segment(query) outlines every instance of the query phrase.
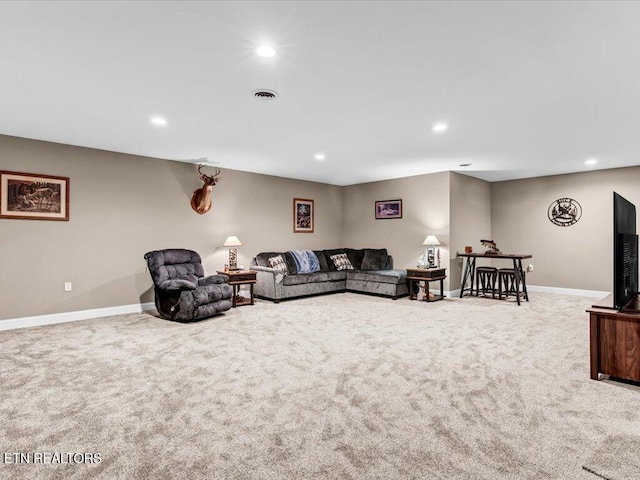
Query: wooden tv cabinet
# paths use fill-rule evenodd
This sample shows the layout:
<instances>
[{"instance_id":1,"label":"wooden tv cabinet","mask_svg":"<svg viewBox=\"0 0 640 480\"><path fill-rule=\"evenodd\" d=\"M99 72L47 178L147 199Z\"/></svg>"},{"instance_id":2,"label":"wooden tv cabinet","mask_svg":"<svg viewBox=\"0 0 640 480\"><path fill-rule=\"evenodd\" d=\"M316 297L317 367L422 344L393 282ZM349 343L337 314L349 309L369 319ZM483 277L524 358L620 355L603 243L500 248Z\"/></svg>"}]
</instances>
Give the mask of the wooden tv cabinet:
<instances>
[{"instance_id":1,"label":"wooden tv cabinet","mask_svg":"<svg viewBox=\"0 0 640 480\"><path fill-rule=\"evenodd\" d=\"M640 297L636 296L624 309L620 310L613 308L613 298L609 296L598 304L587 310L590 316L590 378L598 381L600 373L622 379L640 382Z\"/></svg>"}]
</instances>

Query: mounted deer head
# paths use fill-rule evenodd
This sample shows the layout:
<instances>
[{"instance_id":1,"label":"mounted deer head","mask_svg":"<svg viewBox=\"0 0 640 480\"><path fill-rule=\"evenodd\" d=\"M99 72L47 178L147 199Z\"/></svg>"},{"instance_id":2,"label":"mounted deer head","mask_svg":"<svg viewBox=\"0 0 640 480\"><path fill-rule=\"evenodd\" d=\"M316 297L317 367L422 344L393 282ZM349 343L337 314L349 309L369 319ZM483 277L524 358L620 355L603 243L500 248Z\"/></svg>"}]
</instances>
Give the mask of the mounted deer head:
<instances>
[{"instance_id":1,"label":"mounted deer head","mask_svg":"<svg viewBox=\"0 0 640 480\"><path fill-rule=\"evenodd\" d=\"M203 186L200 188L194 191L191 201L191 208L197 213L201 215L207 213L212 207L211 196L212 189L220 179L221 170L217 167L214 174L210 175L204 174L201 170L203 165L198 165L198 172L203 182Z\"/></svg>"}]
</instances>

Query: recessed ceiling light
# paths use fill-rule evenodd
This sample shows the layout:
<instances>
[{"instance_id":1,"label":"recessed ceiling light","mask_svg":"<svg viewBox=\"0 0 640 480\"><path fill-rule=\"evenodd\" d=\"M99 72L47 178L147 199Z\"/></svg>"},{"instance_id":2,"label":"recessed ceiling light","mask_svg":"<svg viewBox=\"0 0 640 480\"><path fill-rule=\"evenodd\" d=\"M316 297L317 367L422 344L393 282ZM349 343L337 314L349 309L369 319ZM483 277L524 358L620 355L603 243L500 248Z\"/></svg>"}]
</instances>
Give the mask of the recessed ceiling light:
<instances>
[{"instance_id":1,"label":"recessed ceiling light","mask_svg":"<svg viewBox=\"0 0 640 480\"><path fill-rule=\"evenodd\" d=\"M432 131L435 133L442 133L448 130L448 126L446 123L442 122L437 122L439 123L434 124L432 128Z\"/></svg>"},{"instance_id":2,"label":"recessed ceiling light","mask_svg":"<svg viewBox=\"0 0 640 480\"><path fill-rule=\"evenodd\" d=\"M598 160L595 158L590 158L585 161L586 166L587 165L594 165L598 163Z\"/></svg>"},{"instance_id":3,"label":"recessed ceiling light","mask_svg":"<svg viewBox=\"0 0 640 480\"><path fill-rule=\"evenodd\" d=\"M150 123L155 126L158 127L162 127L166 126L168 122L167 121L164 117L158 116L151 116L150 119Z\"/></svg>"},{"instance_id":4,"label":"recessed ceiling light","mask_svg":"<svg viewBox=\"0 0 640 480\"><path fill-rule=\"evenodd\" d=\"M320 161L322 161L326 159L326 157L324 153L318 153L314 155L315 160Z\"/></svg>"},{"instance_id":5,"label":"recessed ceiling light","mask_svg":"<svg viewBox=\"0 0 640 480\"><path fill-rule=\"evenodd\" d=\"M259 55L263 57L271 57L275 55L275 50L271 47L267 45L261 45L257 50L258 55Z\"/></svg>"}]
</instances>

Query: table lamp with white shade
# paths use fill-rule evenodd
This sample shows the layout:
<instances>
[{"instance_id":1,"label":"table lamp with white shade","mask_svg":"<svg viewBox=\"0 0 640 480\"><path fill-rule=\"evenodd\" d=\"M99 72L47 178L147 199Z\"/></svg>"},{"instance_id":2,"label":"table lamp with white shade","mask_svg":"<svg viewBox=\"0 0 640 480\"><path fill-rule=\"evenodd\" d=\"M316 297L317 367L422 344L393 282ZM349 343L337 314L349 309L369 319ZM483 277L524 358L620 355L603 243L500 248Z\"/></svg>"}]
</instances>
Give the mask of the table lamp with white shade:
<instances>
[{"instance_id":1,"label":"table lamp with white shade","mask_svg":"<svg viewBox=\"0 0 640 480\"><path fill-rule=\"evenodd\" d=\"M428 235L423 242L423 245L427 246L427 261L428 263L427 268L436 268L440 266L435 264L435 246L441 245L441 244L435 235Z\"/></svg>"},{"instance_id":2,"label":"table lamp with white shade","mask_svg":"<svg viewBox=\"0 0 640 480\"><path fill-rule=\"evenodd\" d=\"M237 250L236 246L242 246L242 244L238 238L239 237L235 236L228 236L223 245L225 247L229 247L229 270L238 270L237 263Z\"/></svg>"}]
</instances>

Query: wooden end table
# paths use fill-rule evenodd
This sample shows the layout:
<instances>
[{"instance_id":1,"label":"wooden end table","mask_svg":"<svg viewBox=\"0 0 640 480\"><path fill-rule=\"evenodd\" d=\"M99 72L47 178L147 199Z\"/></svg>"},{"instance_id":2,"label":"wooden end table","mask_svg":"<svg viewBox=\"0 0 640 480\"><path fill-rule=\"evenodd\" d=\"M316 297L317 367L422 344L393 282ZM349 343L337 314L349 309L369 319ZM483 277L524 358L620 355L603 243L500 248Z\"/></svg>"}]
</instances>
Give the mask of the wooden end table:
<instances>
[{"instance_id":1,"label":"wooden end table","mask_svg":"<svg viewBox=\"0 0 640 480\"><path fill-rule=\"evenodd\" d=\"M227 283L233 287L232 306L234 308L238 306L249 305L254 305L254 285L257 281L257 272L249 270L238 270L234 271L217 271L217 273L228 276L230 281ZM250 285L250 298L248 299L238 295L240 285Z\"/></svg>"},{"instance_id":2,"label":"wooden end table","mask_svg":"<svg viewBox=\"0 0 640 480\"><path fill-rule=\"evenodd\" d=\"M425 283L425 289L424 300L427 302L432 302L444 299L443 281L446 277L446 268L435 268L433 269L407 269L407 281L410 293L410 300L417 300L417 296L415 293L414 288L415 282L419 286L421 281ZM440 281L440 295L434 295L432 300L429 291L429 284L433 281Z\"/></svg>"}]
</instances>

